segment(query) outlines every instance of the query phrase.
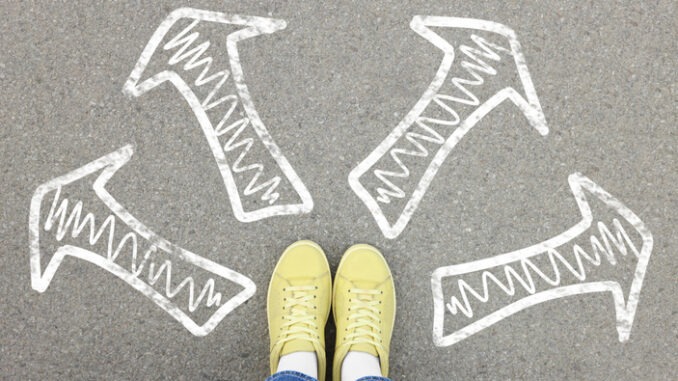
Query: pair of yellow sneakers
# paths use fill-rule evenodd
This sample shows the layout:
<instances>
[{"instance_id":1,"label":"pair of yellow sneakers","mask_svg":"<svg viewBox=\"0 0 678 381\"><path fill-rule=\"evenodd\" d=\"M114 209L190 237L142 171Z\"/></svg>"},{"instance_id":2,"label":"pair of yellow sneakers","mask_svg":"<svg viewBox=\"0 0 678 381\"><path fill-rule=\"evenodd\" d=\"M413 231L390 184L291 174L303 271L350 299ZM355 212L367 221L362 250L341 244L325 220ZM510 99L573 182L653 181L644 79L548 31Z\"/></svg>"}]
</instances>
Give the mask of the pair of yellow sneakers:
<instances>
[{"instance_id":1,"label":"pair of yellow sneakers","mask_svg":"<svg viewBox=\"0 0 678 381\"><path fill-rule=\"evenodd\" d=\"M333 380L340 380L342 362L349 351L367 352L379 358L383 376L387 378L389 349L395 317L395 290L391 272L382 254L374 247L364 244L353 246L346 251L338 267L333 288L329 264L321 247L312 241L298 241L287 248L282 255L273 273L268 289L267 310L270 339L270 358L271 372L276 373L280 356L299 351L315 352L317 356L319 381L324 381L326 370L324 328L328 318L331 305L337 333L333 369Z\"/></svg>"}]
</instances>

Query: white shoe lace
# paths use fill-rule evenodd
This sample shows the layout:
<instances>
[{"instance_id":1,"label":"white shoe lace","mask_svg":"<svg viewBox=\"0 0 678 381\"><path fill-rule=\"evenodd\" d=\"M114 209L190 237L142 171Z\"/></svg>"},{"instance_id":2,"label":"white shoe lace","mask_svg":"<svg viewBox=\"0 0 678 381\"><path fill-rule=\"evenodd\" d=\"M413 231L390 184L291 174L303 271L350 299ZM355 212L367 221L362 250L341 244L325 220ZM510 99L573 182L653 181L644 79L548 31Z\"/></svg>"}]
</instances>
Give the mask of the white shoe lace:
<instances>
[{"instance_id":1,"label":"white shoe lace","mask_svg":"<svg viewBox=\"0 0 678 381\"><path fill-rule=\"evenodd\" d=\"M317 333L318 329L317 323L317 319L313 311L318 308L314 300L318 297L313 293L319 288L316 286L307 286L289 286L282 289L286 296L283 299L283 314L282 319L287 321L281 325L280 339L277 344L280 345L293 340L303 340L313 342L320 346L320 337Z\"/></svg>"},{"instance_id":2,"label":"white shoe lace","mask_svg":"<svg viewBox=\"0 0 678 381\"><path fill-rule=\"evenodd\" d=\"M347 331L353 331L346 336L344 345L367 344L372 345L381 350L377 352L383 352L381 325L381 310L379 306L382 302L375 297L384 293L378 290L353 288L348 290L349 295L349 314L347 318L350 321L346 328Z\"/></svg>"}]
</instances>

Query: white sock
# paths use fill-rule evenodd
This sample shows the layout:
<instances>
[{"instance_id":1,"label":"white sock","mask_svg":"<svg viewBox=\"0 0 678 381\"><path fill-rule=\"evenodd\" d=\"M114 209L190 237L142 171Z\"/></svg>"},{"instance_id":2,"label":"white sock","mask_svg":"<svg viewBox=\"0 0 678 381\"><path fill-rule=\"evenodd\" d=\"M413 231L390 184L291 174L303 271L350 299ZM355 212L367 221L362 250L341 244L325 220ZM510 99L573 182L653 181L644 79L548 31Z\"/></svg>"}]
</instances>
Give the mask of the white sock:
<instances>
[{"instance_id":1,"label":"white sock","mask_svg":"<svg viewBox=\"0 0 678 381\"><path fill-rule=\"evenodd\" d=\"M353 351L349 351L343 361L341 371L341 381L355 381L362 377L373 376L377 376L382 377L380 362L378 357L365 352Z\"/></svg>"},{"instance_id":2,"label":"white sock","mask_svg":"<svg viewBox=\"0 0 678 381\"><path fill-rule=\"evenodd\" d=\"M315 352L294 352L281 356L276 372L287 371L296 371L317 379L318 377L318 360Z\"/></svg>"}]
</instances>

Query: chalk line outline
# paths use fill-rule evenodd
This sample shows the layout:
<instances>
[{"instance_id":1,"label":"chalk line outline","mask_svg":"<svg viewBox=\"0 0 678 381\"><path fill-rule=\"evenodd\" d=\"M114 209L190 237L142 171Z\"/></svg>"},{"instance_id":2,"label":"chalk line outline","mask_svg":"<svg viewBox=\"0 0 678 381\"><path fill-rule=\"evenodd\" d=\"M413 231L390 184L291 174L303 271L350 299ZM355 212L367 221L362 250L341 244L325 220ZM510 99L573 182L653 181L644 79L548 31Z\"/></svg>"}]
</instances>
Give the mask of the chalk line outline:
<instances>
[{"instance_id":1,"label":"chalk line outline","mask_svg":"<svg viewBox=\"0 0 678 381\"><path fill-rule=\"evenodd\" d=\"M436 346L447 346L452 345L522 310L547 301L573 295L602 292L610 292L614 300L619 341L624 342L628 340L639 301L639 297L653 245L653 236L643 221L621 202L588 178L579 173L574 173L567 178L582 217L579 222L561 234L535 245L511 252L471 262L438 268L433 272L431 280L434 306L433 333L433 340ZM565 286L556 286L546 291L534 292L479 319L448 335L444 335L444 321L446 309L441 280L445 277L463 275L527 260L541 254L549 255L553 265L554 255L560 255L556 248L569 243L592 228L594 217L584 191L591 193L624 218L639 234L642 239L642 247L639 253L631 242L631 247L638 260L627 300L621 285L615 281L598 281ZM581 255L574 251L581 269ZM628 242L630 241L622 227L621 233ZM622 226L616 221L617 228Z\"/></svg>"},{"instance_id":2,"label":"chalk line outline","mask_svg":"<svg viewBox=\"0 0 678 381\"><path fill-rule=\"evenodd\" d=\"M233 15L190 8L181 8L172 11L156 30L148 42L134 68L123 87L123 93L131 97L138 97L164 82L169 81L176 87L193 111L204 133L224 181L235 217L242 222L251 222L274 216L309 213L313 208L313 200L308 190L269 133L256 110L247 86L244 80L244 76L237 47L237 42L264 34L270 34L285 28L287 23L283 20L241 15ZM138 82L154 53L171 27L181 18L190 18L196 20L243 26L248 27L227 35L227 51L233 79L242 105L249 120L256 133L300 198L301 204L272 205L251 211L244 210L232 170L228 163L216 131L206 112L206 109L190 87L178 73L171 69L160 72L140 84ZM259 170L255 176L259 176L263 170ZM208 101L213 94L209 94Z\"/></svg>"},{"instance_id":3,"label":"chalk line outline","mask_svg":"<svg viewBox=\"0 0 678 381\"><path fill-rule=\"evenodd\" d=\"M253 296L256 291L256 285L252 280L241 274L171 243L153 232L133 216L105 189L105 185L116 172L129 161L133 153L132 145L127 145L64 175L55 178L39 186L32 197L30 209L29 224L31 283L32 288L41 293L45 292L64 258L70 256L90 262L115 275L146 296L177 320L195 336L204 336L210 333L225 316ZM99 254L76 246L64 245L57 250L42 273L41 268L40 237L40 215L43 198L51 192L60 192L62 186L72 183L100 171L92 187L97 197L121 220L140 237L147 240L154 247L165 252L173 260L180 260L196 266L213 274L242 286L243 290L219 307L203 324L199 325L167 297L156 290L128 270ZM155 276L161 275L165 269L159 269ZM170 277L170 269L165 273ZM58 199L57 194L52 208Z\"/></svg>"},{"instance_id":4,"label":"chalk line outline","mask_svg":"<svg viewBox=\"0 0 678 381\"><path fill-rule=\"evenodd\" d=\"M512 101L526 117L531 125L543 136L547 135L549 130L522 52L521 46L514 31L504 25L484 20L466 18L427 16L414 16L410 24L410 28L444 52L442 61L432 82L415 105L389 135L361 162L350 173L348 179L349 185L368 208L386 238L393 239L400 235L407 225L440 167L455 146L481 119L506 100ZM387 155L399 140L418 119L435 98L446 79L455 59L455 48L428 27L445 27L462 28L496 33L508 39L510 47L525 94L525 98L510 86L499 91L483 103L461 122L451 135L439 149L423 175L395 223L391 224L386 217L378 201L360 182L360 177L369 171L383 156Z\"/></svg>"}]
</instances>

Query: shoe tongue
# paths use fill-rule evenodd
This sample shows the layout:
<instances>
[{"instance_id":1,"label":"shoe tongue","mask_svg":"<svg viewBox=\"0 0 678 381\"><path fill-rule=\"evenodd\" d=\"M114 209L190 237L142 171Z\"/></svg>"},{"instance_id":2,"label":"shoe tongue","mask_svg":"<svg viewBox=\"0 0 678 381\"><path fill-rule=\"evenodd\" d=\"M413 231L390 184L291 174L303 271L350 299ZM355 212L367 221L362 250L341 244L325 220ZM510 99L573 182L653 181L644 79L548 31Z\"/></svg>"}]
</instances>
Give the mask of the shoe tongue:
<instances>
[{"instance_id":1,"label":"shoe tongue","mask_svg":"<svg viewBox=\"0 0 678 381\"><path fill-rule=\"evenodd\" d=\"M294 340L288 342L284 344L280 355L284 355L295 352L315 352L316 350L311 342L306 340Z\"/></svg>"},{"instance_id":2,"label":"shoe tongue","mask_svg":"<svg viewBox=\"0 0 678 381\"><path fill-rule=\"evenodd\" d=\"M302 352L300 351L309 352L315 352L316 350L311 341L300 339L287 341L283 346L281 350L281 354L283 355L295 352ZM314 278L295 278L288 280L289 286L307 286ZM298 293L302 293L305 291L292 292L294 296L298 295ZM296 306L291 309L302 309L304 307ZM291 311L294 316L296 311ZM304 311L299 311L302 313Z\"/></svg>"},{"instance_id":3,"label":"shoe tongue","mask_svg":"<svg viewBox=\"0 0 678 381\"><path fill-rule=\"evenodd\" d=\"M355 351L368 353L374 356L379 356L375 346L371 344L365 343L352 344L349 351ZM352 280L352 286L357 289L370 290L375 289L377 285L373 280ZM365 294L357 296L362 300L367 301L373 300L374 295L368 294Z\"/></svg>"}]
</instances>

